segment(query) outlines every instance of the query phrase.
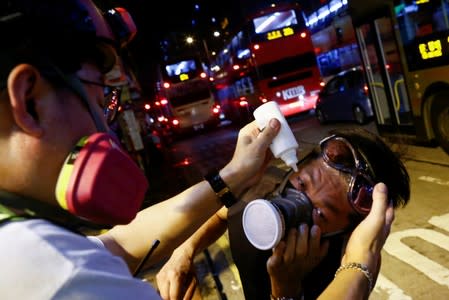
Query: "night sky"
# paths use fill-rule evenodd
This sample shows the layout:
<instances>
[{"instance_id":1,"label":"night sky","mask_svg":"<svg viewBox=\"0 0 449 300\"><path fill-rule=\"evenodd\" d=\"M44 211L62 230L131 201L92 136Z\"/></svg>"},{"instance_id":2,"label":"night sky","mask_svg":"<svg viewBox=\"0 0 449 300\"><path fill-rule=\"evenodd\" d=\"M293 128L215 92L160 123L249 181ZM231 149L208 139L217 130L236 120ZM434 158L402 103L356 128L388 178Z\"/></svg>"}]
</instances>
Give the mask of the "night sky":
<instances>
[{"instance_id":1,"label":"night sky","mask_svg":"<svg viewBox=\"0 0 449 300\"><path fill-rule=\"evenodd\" d=\"M241 20L243 16L257 8L261 8L270 4L273 1L261 0L227 0L218 10L215 6L221 3L209 0L195 0L163 1L159 2L144 0L99 0L99 3L107 7L115 7L120 6L126 8L132 15L137 27L138 32L135 38L128 47L135 65L136 72L146 98L151 97L154 81L154 69L155 65L160 59L161 54L160 45L160 41L172 32L185 33L189 33L202 28L209 28L210 16L215 16L218 20L222 20L225 16L229 21L229 25L228 30L232 30L232 26L236 24ZM195 12L194 7L194 3L200 4L200 12ZM194 18L198 21L195 27L190 23ZM310 0L317 2L319 0Z\"/></svg>"}]
</instances>

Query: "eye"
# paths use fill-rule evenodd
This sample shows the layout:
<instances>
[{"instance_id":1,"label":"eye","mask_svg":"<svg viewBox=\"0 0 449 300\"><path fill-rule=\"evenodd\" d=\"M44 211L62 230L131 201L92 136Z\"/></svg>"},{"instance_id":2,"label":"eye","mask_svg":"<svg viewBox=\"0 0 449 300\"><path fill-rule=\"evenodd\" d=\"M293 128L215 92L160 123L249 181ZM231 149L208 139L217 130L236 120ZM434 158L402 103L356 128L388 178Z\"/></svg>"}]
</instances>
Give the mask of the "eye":
<instances>
[{"instance_id":1,"label":"eye","mask_svg":"<svg viewBox=\"0 0 449 300\"><path fill-rule=\"evenodd\" d=\"M316 206L313 210L313 214L320 218L321 219L326 219L324 214L322 210L320 208L316 208Z\"/></svg>"},{"instance_id":2,"label":"eye","mask_svg":"<svg viewBox=\"0 0 449 300\"><path fill-rule=\"evenodd\" d=\"M299 190L304 191L305 189L305 184L303 180L302 181L301 177L298 176L296 179L297 181L297 185Z\"/></svg>"}]
</instances>

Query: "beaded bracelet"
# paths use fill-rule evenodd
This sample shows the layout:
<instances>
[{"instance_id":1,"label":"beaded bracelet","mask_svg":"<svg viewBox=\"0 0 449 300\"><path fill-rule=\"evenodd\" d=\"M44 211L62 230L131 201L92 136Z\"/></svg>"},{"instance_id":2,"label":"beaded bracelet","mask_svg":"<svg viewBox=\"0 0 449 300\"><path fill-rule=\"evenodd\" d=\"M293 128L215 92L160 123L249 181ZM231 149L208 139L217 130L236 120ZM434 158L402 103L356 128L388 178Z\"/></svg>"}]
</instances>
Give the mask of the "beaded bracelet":
<instances>
[{"instance_id":1,"label":"beaded bracelet","mask_svg":"<svg viewBox=\"0 0 449 300\"><path fill-rule=\"evenodd\" d=\"M357 270L363 273L367 279L369 283L369 292L370 294L373 288L373 276L366 265L360 263L356 263L352 262L350 263L344 264L339 267L336 272L334 276L335 277L336 277L338 273L344 270L352 269Z\"/></svg>"},{"instance_id":2,"label":"beaded bracelet","mask_svg":"<svg viewBox=\"0 0 449 300\"><path fill-rule=\"evenodd\" d=\"M302 294L300 298L288 297L280 296L282 297L276 297L272 295L270 297L271 300L304 300L304 295Z\"/></svg>"}]
</instances>

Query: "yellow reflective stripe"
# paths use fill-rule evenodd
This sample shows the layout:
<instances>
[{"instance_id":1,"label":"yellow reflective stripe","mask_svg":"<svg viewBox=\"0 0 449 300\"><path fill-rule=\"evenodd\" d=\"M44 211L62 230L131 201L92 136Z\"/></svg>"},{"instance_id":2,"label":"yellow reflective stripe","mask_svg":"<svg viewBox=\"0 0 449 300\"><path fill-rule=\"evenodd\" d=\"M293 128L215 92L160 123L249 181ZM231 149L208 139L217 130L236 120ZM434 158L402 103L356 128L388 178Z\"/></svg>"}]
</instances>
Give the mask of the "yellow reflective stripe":
<instances>
[{"instance_id":1,"label":"yellow reflective stripe","mask_svg":"<svg viewBox=\"0 0 449 300\"><path fill-rule=\"evenodd\" d=\"M61 171L57 182L56 189L56 197L58 202L61 207L67 210L68 209L67 204L66 194L67 188L68 187L71 175L74 168L73 164L69 164L65 163Z\"/></svg>"}]
</instances>

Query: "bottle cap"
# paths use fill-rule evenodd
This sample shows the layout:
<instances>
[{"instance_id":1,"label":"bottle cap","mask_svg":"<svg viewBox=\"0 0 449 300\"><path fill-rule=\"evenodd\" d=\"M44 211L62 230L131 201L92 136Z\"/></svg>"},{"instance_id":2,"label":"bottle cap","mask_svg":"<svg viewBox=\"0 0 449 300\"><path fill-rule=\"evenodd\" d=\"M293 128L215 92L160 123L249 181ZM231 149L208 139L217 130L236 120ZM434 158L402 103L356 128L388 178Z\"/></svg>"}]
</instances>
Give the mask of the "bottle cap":
<instances>
[{"instance_id":1,"label":"bottle cap","mask_svg":"<svg viewBox=\"0 0 449 300\"><path fill-rule=\"evenodd\" d=\"M295 149L290 149L281 154L280 157L285 163L285 164L289 166L296 172L298 171L298 167L297 166L298 160L297 156L296 151Z\"/></svg>"}]
</instances>

